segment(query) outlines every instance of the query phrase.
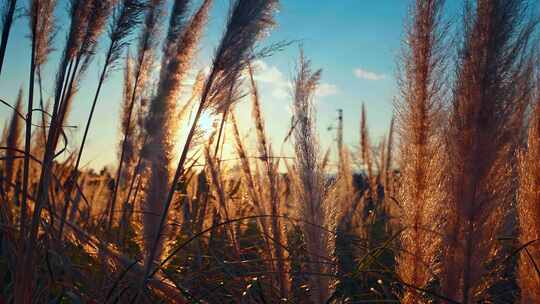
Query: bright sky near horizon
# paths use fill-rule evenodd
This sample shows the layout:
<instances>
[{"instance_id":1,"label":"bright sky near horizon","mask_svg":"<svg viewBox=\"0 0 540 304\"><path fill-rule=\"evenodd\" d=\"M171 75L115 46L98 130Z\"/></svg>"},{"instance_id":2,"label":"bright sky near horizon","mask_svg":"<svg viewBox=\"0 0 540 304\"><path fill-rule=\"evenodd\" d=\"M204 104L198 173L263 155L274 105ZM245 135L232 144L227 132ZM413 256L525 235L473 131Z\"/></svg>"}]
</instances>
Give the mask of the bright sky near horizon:
<instances>
[{"instance_id":1,"label":"bright sky near horizon","mask_svg":"<svg viewBox=\"0 0 540 304\"><path fill-rule=\"evenodd\" d=\"M397 92L395 76L396 64L403 36L403 27L410 1L400 0L369 1L365 0L282 0L276 17L277 25L260 45L267 45L280 41L296 41L292 45L270 57L257 61L257 78L260 88L267 129L273 140L275 149L280 150L279 146L289 127L291 98L288 84L293 74L299 51L298 45L302 44L307 57L312 60L313 67L323 69L321 85L317 95L318 129L323 150L334 144L335 131L327 129L336 123L338 109L344 109L344 142L354 148L359 140L359 120L362 101L367 107L370 131L375 139L386 132L392 115L392 101ZM119 137L119 107L122 91L122 71L116 71L104 86L83 157L83 163L94 168L116 164L116 153ZM0 98L13 104L19 87L27 90L28 80L30 43L28 39L28 20L19 16L12 31L5 61L5 68L0 77ZM101 44L100 52L84 80L70 114L69 123L78 126L78 130L71 130L68 134L74 138L69 148L72 152L78 147L94 91L97 84L98 71L102 66L104 44ZM194 70L207 66L223 31L229 4L229 0L216 0L194 66ZM54 77L60 51L63 47L67 24L65 20L66 0L59 0L58 24L61 30L55 41L55 50L45 69L45 95L52 95ZM237 107L245 134L251 125L248 101L242 101ZM462 0L449 0L445 15L459 17ZM0 110L0 127L9 119L10 110L3 106Z\"/></svg>"}]
</instances>

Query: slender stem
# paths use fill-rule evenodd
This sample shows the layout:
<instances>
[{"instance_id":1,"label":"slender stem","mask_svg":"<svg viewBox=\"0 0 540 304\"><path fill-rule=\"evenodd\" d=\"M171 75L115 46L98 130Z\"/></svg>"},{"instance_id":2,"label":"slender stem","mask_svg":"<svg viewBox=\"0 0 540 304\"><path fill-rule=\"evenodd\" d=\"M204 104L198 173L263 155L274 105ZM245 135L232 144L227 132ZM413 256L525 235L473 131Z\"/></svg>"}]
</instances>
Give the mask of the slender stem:
<instances>
[{"instance_id":1,"label":"slender stem","mask_svg":"<svg viewBox=\"0 0 540 304\"><path fill-rule=\"evenodd\" d=\"M46 117L45 108L43 100L43 89L41 73L41 67L39 66L38 65L37 70L38 82L40 98L39 100L40 104L41 111L42 124L41 129L42 127L44 131L42 134L43 143L47 142L46 141L46 121L47 123Z\"/></svg>"},{"instance_id":2,"label":"slender stem","mask_svg":"<svg viewBox=\"0 0 540 304\"><path fill-rule=\"evenodd\" d=\"M140 155L133 173L130 184L127 196L124 202L122 213L123 216L125 212L125 208L126 204L130 201L131 195L133 191L136 179L140 172L139 172L142 166L142 155ZM147 140L146 136L144 140L142 146L145 146Z\"/></svg>"},{"instance_id":3,"label":"slender stem","mask_svg":"<svg viewBox=\"0 0 540 304\"><path fill-rule=\"evenodd\" d=\"M220 122L220 127L217 140L214 154L214 158L216 158L218 153L219 148L223 130L226 122L230 106L227 106L223 112L222 117L221 124ZM235 87L236 81L232 81L234 82L229 86L227 98L227 103L232 104L232 100L231 102L232 97ZM219 165L221 161L218 161L218 167L220 166Z\"/></svg>"},{"instance_id":4,"label":"slender stem","mask_svg":"<svg viewBox=\"0 0 540 304\"><path fill-rule=\"evenodd\" d=\"M112 42L107 53L105 63L100 76L95 94L85 128L80 148L77 157L76 162L71 174L70 178L69 187L67 192L61 217L59 232L59 239L63 238L62 237L63 231L67 214L67 210L69 209L69 204L71 200L71 195L73 186L77 181L78 175L78 171L80 164L82 154L85 144L90 126L94 113L95 109L107 71L112 53L112 48L113 44Z\"/></svg>"},{"instance_id":5,"label":"slender stem","mask_svg":"<svg viewBox=\"0 0 540 304\"><path fill-rule=\"evenodd\" d=\"M144 62L145 52L141 56L139 67L136 76L134 85L131 96L131 100L128 109L128 114L127 123L124 130L124 137L122 143L122 147L120 156L119 163L116 173L115 181L116 181L113 193L112 195L110 211L108 221L108 230L110 230L112 226L114 219L114 213L116 202L117 194L120 182L120 177L124 161L125 151L127 147L126 141L130 135L131 127L131 123L134 106L136 99L137 88L141 73L142 73L142 66Z\"/></svg>"},{"instance_id":6,"label":"slender stem","mask_svg":"<svg viewBox=\"0 0 540 304\"><path fill-rule=\"evenodd\" d=\"M120 226L120 228L118 231L118 236L117 238L121 245L125 244L126 234L127 233L125 233L129 223L132 216L133 210L141 185L142 181L142 176L137 179L137 183L135 187L135 191L133 196L132 207L131 211L128 215L127 210L127 206L129 202L130 196L128 196L128 197L124 203L122 210ZM132 190L131 188L130 191Z\"/></svg>"},{"instance_id":7,"label":"slender stem","mask_svg":"<svg viewBox=\"0 0 540 304\"><path fill-rule=\"evenodd\" d=\"M68 86L70 82L70 76L72 72L74 60L69 60L69 62L66 67L64 67L63 71L61 75L61 79L62 85L57 92L57 96L59 96L60 103L55 103L54 107L53 108L53 114L58 112L60 106L66 92ZM66 74L66 69L67 67L67 72Z\"/></svg>"},{"instance_id":8,"label":"slender stem","mask_svg":"<svg viewBox=\"0 0 540 304\"><path fill-rule=\"evenodd\" d=\"M14 13L16 6L16 0L10 0L10 4L6 18L6 21L3 26L1 39L0 46L0 75L2 70L5 55L8 41L13 20Z\"/></svg>"},{"instance_id":9,"label":"slender stem","mask_svg":"<svg viewBox=\"0 0 540 304\"><path fill-rule=\"evenodd\" d=\"M65 103L59 104L61 101L59 97L55 99L54 107L59 109L58 112L54 112L51 121L51 127L49 131L38 188L38 192L35 205L28 237L22 248L23 252L21 258L18 262L19 269L14 288L15 304L21 303L31 303L31 293L33 282L33 270L34 250L41 217L41 212L48 199L48 190L52 175L52 167L55 151L59 136L62 122L65 115ZM72 93L73 83L72 77L67 92L67 96ZM74 71L76 72L80 61L79 59L75 62Z\"/></svg>"},{"instance_id":10,"label":"slender stem","mask_svg":"<svg viewBox=\"0 0 540 304\"><path fill-rule=\"evenodd\" d=\"M39 12L39 2L36 2L35 12L33 12L32 29L32 44L31 59L29 83L29 94L27 108L25 138L25 149L23 175L23 184L21 205L20 224L21 238L24 239L26 233L25 228L28 190L30 162L31 129L32 125L33 103L35 76L35 65L36 43L37 21L37 12Z\"/></svg>"},{"instance_id":11,"label":"slender stem","mask_svg":"<svg viewBox=\"0 0 540 304\"><path fill-rule=\"evenodd\" d=\"M219 151L220 143L224 127L226 120L227 120L228 108L226 108L222 115L222 117L219 130L216 144L214 154L214 158L216 158ZM221 162L219 159L218 164Z\"/></svg>"}]
</instances>

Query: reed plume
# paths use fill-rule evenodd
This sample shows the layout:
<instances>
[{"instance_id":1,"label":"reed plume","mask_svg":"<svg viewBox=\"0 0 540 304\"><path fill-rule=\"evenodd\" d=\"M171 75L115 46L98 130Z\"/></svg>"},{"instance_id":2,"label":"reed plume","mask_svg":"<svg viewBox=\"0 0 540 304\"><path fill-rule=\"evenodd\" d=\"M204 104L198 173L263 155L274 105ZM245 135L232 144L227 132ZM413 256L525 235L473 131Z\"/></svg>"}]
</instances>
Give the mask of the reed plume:
<instances>
[{"instance_id":1,"label":"reed plume","mask_svg":"<svg viewBox=\"0 0 540 304\"><path fill-rule=\"evenodd\" d=\"M42 73L43 68L48 59L50 54L54 49L53 45L57 32L54 16L54 12L56 8L57 2L56 0L45 0L38 3L34 1L30 10L32 20L37 21L36 30L35 70L38 79L39 93L39 104L42 111L45 111L43 92ZM47 122L46 113L42 112L41 118L42 126ZM46 141L46 128L43 126L42 131L43 141Z\"/></svg>"},{"instance_id":2,"label":"reed plume","mask_svg":"<svg viewBox=\"0 0 540 304\"><path fill-rule=\"evenodd\" d=\"M83 136L71 178L76 182L79 167L82 155L97 102L103 85L109 74L115 67L124 49L128 47L130 42L129 38L132 32L136 30L141 21L146 6L144 1L140 0L121 0L117 3L105 3L105 8L96 7L107 12L112 4L116 4L113 11L112 21L109 27L108 34L109 46L105 57L105 61L100 76L86 124ZM92 29L96 28L101 29L108 18L99 18L96 22L90 21L85 39L83 42L80 56L87 56L92 53L96 44L95 40L99 35L100 31ZM63 223L67 214L71 190L69 189L62 216L62 223L59 231L60 237L62 234Z\"/></svg>"},{"instance_id":3,"label":"reed plume","mask_svg":"<svg viewBox=\"0 0 540 304\"><path fill-rule=\"evenodd\" d=\"M74 59L81 45L86 27L87 27L92 9L93 1L69 0L70 28L67 39L65 49L65 55L69 60Z\"/></svg>"},{"instance_id":4,"label":"reed plume","mask_svg":"<svg viewBox=\"0 0 540 304\"><path fill-rule=\"evenodd\" d=\"M227 27L227 31L224 36L218 52L219 56L217 55L213 65L215 76L215 81L211 90L208 105L212 104L216 113L221 113L222 117L217 140L215 154L216 156L229 108L234 102L238 100L237 91L241 83L238 76L242 71L254 57L249 48L253 46L260 36L264 34L264 30L269 28L274 25L273 15L273 10L277 5L277 1L258 1L261 3L253 5L242 1L237 1L236 6L232 11ZM253 19L258 19L258 22L248 22Z\"/></svg>"},{"instance_id":5,"label":"reed plume","mask_svg":"<svg viewBox=\"0 0 540 304\"><path fill-rule=\"evenodd\" d=\"M377 183L381 183L384 187L384 180L386 171L386 160L387 144L387 140L385 135L383 135L379 141L377 148L378 156L379 160L376 163L378 171L377 179Z\"/></svg>"},{"instance_id":6,"label":"reed plume","mask_svg":"<svg viewBox=\"0 0 540 304\"><path fill-rule=\"evenodd\" d=\"M293 109L296 125L294 130L296 165L299 183L297 190L299 215L307 223L302 223L301 227L309 256L308 272L315 274L309 278L311 299L315 303L323 303L327 301L331 293L330 279L325 275L329 270L326 262L331 259L333 252L333 246L330 241L330 237L327 232L311 224L316 224L326 228L331 227L334 221L330 216L332 210L329 201L325 199L325 181L321 167L317 135L315 129L315 110L313 104L313 98L321 76L321 70L312 71L310 61L306 60L301 52L299 63L298 72L293 84L294 91Z\"/></svg>"},{"instance_id":7,"label":"reed plume","mask_svg":"<svg viewBox=\"0 0 540 304\"><path fill-rule=\"evenodd\" d=\"M5 137L5 144L6 148L5 155L5 160L3 176L4 180L4 184L3 189L8 192L7 190L11 188L11 184L13 180L15 171L17 171L15 166L16 162L17 149L19 149L21 139L22 129L22 118L20 117L23 104L23 92L22 87L19 91L14 107L14 110L8 125L7 125Z\"/></svg>"},{"instance_id":8,"label":"reed plume","mask_svg":"<svg viewBox=\"0 0 540 304\"><path fill-rule=\"evenodd\" d=\"M268 209L269 204L264 201L268 191L263 192L264 188L260 185L264 183L256 183L259 179L255 177L255 173L251 167L248 154L241 137L236 117L232 110L230 115L235 143L236 152L240 161L240 165L242 172L242 176L246 185L246 189L250 203L254 209L255 214L261 216L269 214ZM264 236L265 256L269 258L269 262L265 263L269 269L273 270L286 267L282 260L272 257L281 256L283 260L283 255L280 249L275 250L275 247L272 247L272 243L277 246L282 246L275 241L269 239L270 233L268 225L268 220L261 217L258 221L258 227L260 234ZM289 285L288 280L285 276L286 272L279 272L278 287L282 296L287 295ZM283 239L283 233L279 233L278 237ZM276 217L273 221L277 221L279 227L279 218ZM268 184L273 189L275 184ZM258 143L262 142L258 139ZM275 240L274 236L271 238Z\"/></svg>"},{"instance_id":9,"label":"reed plume","mask_svg":"<svg viewBox=\"0 0 540 304\"><path fill-rule=\"evenodd\" d=\"M55 106L54 109L58 109L59 116L58 121L60 125L64 125L70 110L72 101L79 85L95 55L100 36L104 31L116 0L93 0L87 1L71 0L72 23L70 29L65 51L61 63L57 80L57 92L59 100L59 106ZM67 68L71 72L65 79L65 73ZM106 56L105 67L110 59ZM120 23L114 22L115 26ZM114 18L117 21L121 18ZM111 37L112 33L108 36Z\"/></svg>"},{"instance_id":10,"label":"reed plume","mask_svg":"<svg viewBox=\"0 0 540 304\"><path fill-rule=\"evenodd\" d=\"M77 54L80 58L89 57L94 55L98 44L98 39L105 30L111 14L112 12L114 15L112 25L109 34L109 38L111 41L115 41L114 36L123 39L123 30L126 30L126 21L131 22L125 18L126 14L129 15L130 7L125 5L126 3L140 4L140 2L133 0L106 0L102 1L94 0L90 0L91 4L82 4L85 6L82 13L87 14L83 19L86 23L82 29L82 32L77 32L81 34L82 41L81 39L80 49L76 50ZM114 10L116 4L117 10ZM121 13L118 15L118 9ZM88 7L88 11L84 10Z\"/></svg>"},{"instance_id":11,"label":"reed plume","mask_svg":"<svg viewBox=\"0 0 540 304\"><path fill-rule=\"evenodd\" d=\"M448 179L444 188L447 204L446 227L444 234L441 283L445 296L465 304L481 301L486 296L486 291L496 278L497 271L489 271L488 265L502 248L496 239L514 197L513 170L516 143L512 137L523 124L515 119L530 92L518 85L523 81L523 73L528 73L526 66L528 53L527 48L535 24L526 19L527 2L519 0L478 0L474 8L469 7L465 20L463 46L459 54L457 73L449 125L445 135L448 166L444 168Z\"/></svg>"},{"instance_id":12,"label":"reed plume","mask_svg":"<svg viewBox=\"0 0 540 304\"><path fill-rule=\"evenodd\" d=\"M205 0L198 10L184 29L181 37L169 32L178 30L172 21L167 37L177 37L177 41L166 41L163 53L165 56L173 47L175 51L171 58L164 59L161 74L156 94L152 99L149 110L149 116L146 122L146 132L148 136L148 141L143 152L150 168L149 182L143 207L144 237L144 244L148 258L148 268L155 259L160 259L163 241L161 228L159 224L160 216L163 212L163 203L167 198L167 194L164 190L169 185L170 175L170 163L172 159L174 136L176 105L181 92L181 84L187 74L198 43L208 17L208 12L212 4L212 0ZM185 10L173 10L173 12L185 14ZM183 19L176 16L171 16L172 20Z\"/></svg>"},{"instance_id":13,"label":"reed plume","mask_svg":"<svg viewBox=\"0 0 540 304\"><path fill-rule=\"evenodd\" d=\"M216 52L212 67L211 76L212 81L207 83L209 93L205 102L205 106L214 108L217 113L221 113L225 111L235 99L229 97L234 95L229 92L234 89L241 83L237 80L239 75L253 58L252 49L256 42L265 34L268 29L274 25L273 14L278 4L278 0L258 0L252 1L238 0L235 1L230 15L228 21L225 33Z\"/></svg>"},{"instance_id":14,"label":"reed plume","mask_svg":"<svg viewBox=\"0 0 540 304\"><path fill-rule=\"evenodd\" d=\"M445 29L441 19L444 0L418 0L413 5L413 12L406 39L407 43L404 47L400 78L399 82L401 95L396 107L400 140L400 154L401 186L398 199L402 206L400 218L401 225L404 230L401 235L402 252L398 258L397 272L403 282L416 288L425 288L433 277L437 269L437 256L441 240L435 231L439 231L441 219L439 215L442 207L442 198L440 188L442 173L440 155L444 152L441 148L440 131L443 105L445 100L444 73L445 64L444 57L444 41ZM427 301L417 289L406 287L401 297L402 303L422 303Z\"/></svg>"},{"instance_id":15,"label":"reed plume","mask_svg":"<svg viewBox=\"0 0 540 304\"><path fill-rule=\"evenodd\" d=\"M389 128L387 141L386 146L386 151L385 156L386 154L385 164L384 168L385 168L383 184L384 185L385 195L387 194L389 195L393 194L393 181L392 183L393 175L393 168L394 146L395 119L396 118L392 117Z\"/></svg>"},{"instance_id":16,"label":"reed plume","mask_svg":"<svg viewBox=\"0 0 540 304\"><path fill-rule=\"evenodd\" d=\"M0 39L0 75L2 70L4 59L9 38L10 33L13 21L17 0L10 0L4 2L2 9L1 16L2 34Z\"/></svg>"},{"instance_id":17,"label":"reed plume","mask_svg":"<svg viewBox=\"0 0 540 304\"><path fill-rule=\"evenodd\" d=\"M176 0L173 4L172 10L170 15L168 28L162 51L162 67L166 67L169 63L177 54L179 50L179 41L184 33L189 22L188 15L190 0ZM162 68L160 77L165 78L168 69Z\"/></svg>"},{"instance_id":18,"label":"reed plume","mask_svg":"<svg viewBox=\"0 0 540 304\"><path fill-rule=\"evenodd\" d=\"M151 0L148 5L147 12L144 21L143 28L138 38L135 73L135 83L133 87L134 93L132 94L132 98L136 98L138 89L142 93L149 77L155 57L156 49L159 43L158 39L162 28L161 23L163 19L164 11L164 0ZM178 1L174 1L176 6Z\"/></svg>"},{"instance_id":19,"label":"reed plume","mask_svg":"<svg viewBox=\"0 0 540 304\"><path fill-rule=\"evenodd\" d=\"M519 242L526 247L521 249L519 258L517 275L518 279L518 283L521 290L521 303L534 303L540 301L540 277L537 268L537 262L540 258L540 165L537 160L540 156L540 87L536 88L536 103L529 124L527 145L526 149L519 154L519 178L518 201L517 207L519 223Z\"/></svg>"},{"instance_id":20,"label":"reed plume","mask_svg":"<svg viewBox=\"0 0 540 304\"><path fill-rule=\"evenodd\" d=\"M133 110L131 104L133 97L134 85L135 85L133 69L133 59L128 50L128 53L125 59L123 95L121 107L121 125L120 127L123 134L123 140L120 141L120 150L123 155L119 155L119 159L127 166L127 170L121 175L116 178L117 184L125 185L129 178L129 172L135 160L136 143L134 138L125 132L130 130L133 122L132 114Z\"/></svg>"},{"instance_id":21,"label":"reed plume","mask_svg":"<svg viewBox=\"0 0 540 304\"><path fill-rule=\"evenodd\" d=\"M111 70L113 70L121 55L124 49L129 46L129 38L132 32L136 30L141 21L141 18L144 12L145 4L142 0L120 0L114 9L112 21L108 30L109 46L106 55L104 65L102 69L89 114L75 165L74 172L78 170L78 168L95 109L101 90L103 84ZM93 18L89 23L87 32L81 48L81 52L78 56L89 56L95 47L96 41L108 17L104 14L102 18ZM98 6L93 9L108 11L110 4L104 4L105 7Z\"/></svg>"},{"instance_id":22,"label":"reed plume","mask_svg":"<svg viewBox=\"0 0 540 304\"><path fill-rule=\"evenodd\" d=\"M89 17L92 1L70 0L69 4L70 26L66 39L66 43L62 55L56 77L55 88L55 101L53 107L53 113L56 113L61 105L63 94L69 82L73 66L73 61L80 46L82 39L83 31L87 23Z\"/></svg>"},{"instance_id":23,"label":"reed plume","mask_svg":"<svg viewBox=\"0 0 540 304\"><path fill-rule=\"evenodd\" d=\"M365 108L365 104L362 103L361 113L360 128L360 152L362 169L363 169L371 185L373 181L373 163L372 156L371 145L369 137L369 132L367 122L367 112Z\"/></svg>"},{"instance_id":24,"label":"reed plume","mask_svg":"<svg viewBox=\"0 0 540 304\"><path fill-rule=\"evenodd\" d=\"M57 0L44 0L40 1L33 1L30 11L32 15L31 18L37 22L36 31L36 49L35 60L36 70L39 71L46 62L50 54L53 50L53 44L57 29L54 18L54 12L57 4Z\"/></svg>"}]
</instances>

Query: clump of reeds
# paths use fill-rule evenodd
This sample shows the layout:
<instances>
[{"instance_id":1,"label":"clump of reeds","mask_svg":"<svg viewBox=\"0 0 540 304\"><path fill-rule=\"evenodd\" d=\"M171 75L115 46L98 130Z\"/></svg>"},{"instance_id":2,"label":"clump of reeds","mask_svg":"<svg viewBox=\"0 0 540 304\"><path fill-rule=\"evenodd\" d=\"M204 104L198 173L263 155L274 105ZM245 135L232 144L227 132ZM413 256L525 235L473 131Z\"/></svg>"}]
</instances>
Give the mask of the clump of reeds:
<instances>
[{"instance_id":1,"label":"clump of reeds","mask_svg":"<svg viewBox=\"0 0 540 304\"><path fill-rule=\"evenodd\" d=\"M270 250L270 256L274 262L271 267L277 272L277 286L281 298L288 298L291 278L288 274L290 266L286 259L287 253L283 248L286 244L285 229L285 224L280 218L283 213L283 202L279 192L279 175L278 171L279 159L274 158L273 151L266 132L266 127L261 108L259 92L254 77L254 72L250 66L248 66L249 79L251 88L250 93L252 104L252 114L255 125L257 145L257 150L259 157L263 164L264 173L259 176L259 183L266 186L258 187L261 192L259 195L251 194L251 198L257 208L260 215L271 215L270 220L261 220L262 232L268 240L266 244ZM244 173L247 179L251 179L250 175L249 164L243 164L244 169ZM237 144L238 148L241 149L241 145ZM248 161L244 158L243 162ZM244 153L240 150L241 155ZM257 191L254 187L253 191Z\"/></svg>"},{"instance_id":2,"label":"clump of reeds","mask_svg":"<svg viewBox=\"0 0 540 304\"><path fill-rule=\"evenodd\" d=\"M216 208L219 212L221 216L225 221L229 221L233 219L232 212L229 200L226 193L225 184L223 180L223 176L220 168L216 162L214 157L211 155L209 147L205 147L205 158L207 163L207 167L210 174L211 179L213 188L215 189L215 193L217 204ZM234 255L239 258L240 249L237 237L237 234L234 228L234 225L229 225L227 230L229 235L230 240L233 245Z\"/></svg>"},{"instance_id":3,"label":"clump of reeds","mask_svg":"<svg viewBox=\"0 0 540 304\"><path fill-rule=\"evenodd\" d=\"M186 161L193 141L196 136L199 120L204 110L211 107L215 109L223 109L225 104L229 103L232 99L218 97L232 89L237 81L240 73L252 58L251 53L253 47L262 34L273 22L273 13L278 1L274 0L237 0L232 5L232 10L228 20L226 31L217 49L209 75L202 90L199 104L184 144L176 170L163 205L159 222L155 234L149 260L153 261L160 244L161 234L164 228L168 213L178 182L184 177ZM147 264L146 275L150 274L151 263Z\"/></svg>"},{"instance_id":4,"label":"clump of reeds","mask_svg":"<svg viewBox=\"0 0 540 304\"><path fill-rule=\"evenodd\" d=\"M101 92L101 89L111 69L114 68L123 51L129 45L129 36L138 26L145 8L144 2L140 0L122 0L115 4L113 15L108 34L109 44L105 58L105 62L101 71L99 80L91 106L88 118L86 122L84 131L81 143L73 169L70 185L77 181L78 171L81 159L97 102ZM65 200L61 221L61 225L59 231L59 236L62 236L64 222L66 217L69 206L71 193L71 189L67 189L68 193ZM90 39L97 39L90 32ZM91 30L92 21L89 27Z\"/></svg>"},{"instance_id":5,"label":"clump of reeds","mask_svg":"<svg viewBox=\"0 0 540 304\"><path fill-rule=\"evenodd\" d=\"M485 299L487 289L496 277L497 269L487 268L501 250L501 244L496 240L514 198L514 170L516 141L512 138L522 126L520 114L529 94L527 86L520 86L528 72L527 48L534 25L526 20L527 2L519 0L479 0L474 7L468 5L465 19L463 45L456 63L457 70L449 124L445 136L447 154L445 172L447 179L444 187L446 206L446 227L443 232L442 274L440 278L444 295L462 303L472 303Z\"/></svg>"},{"instance_id":6,"label":"clump of reeds","mask_svg":"<svg viewBox=\"0 0 540 304\"><path fill-rule=\"evenodd\" d=\"M31 3L29 17L30 21L31 39L31 59L30 66L29 89L27 107L25 135L25 150L23 174L23 182L21 208L20 227L22 236L25 234L27 199L29 182L30 164L30 155L32 132L32 120L34 109L34 97L35 75L39 72L46 61L49 53L52 51L52 40L54 37L54 24L53 15L56 4L55 0L33 0Z\"/></svg>"},{"instance_id":7,"label":"clump of reeds","mask_svg":"<svg viewBox=\"0 0 540 304\"><path fill-rule=\"evenodd\" d=\"M401 240L402 251L398 257L397 272L405 285L404 293L401 298L402 303L420 303L428 301L416 288L425 288L437 271L437 258L440 247L439 233L441 221L440 212L443 202L440 187L442 175L441 164L441 157L444 153L440 136L442 113L445 100L445 84L443 72L445 67L444 38L446 32L441 20L444 1L438 0L418 0L412 5L412 18L408 27L401 68L400 83L401 96L396 106L400 144L400 156L401 184L398 200L401 205L400 223L403 229Z\"/></svg>"},{"instance_id":8,"label":"clump of reeds","mask_svg":"<svg viewBox=\"0 0 540 304\"><path fill-rule=\"evenodd\" d=\"M72 0L71 19L72 25L61 64L57 84L52 116L42 163L42 168L38 184L34 210L28 236L25 231L21 231L21 237L26 242L20 247L22 253L17 262L20 270L17 274L14 289L15 298L17 303L27 303L32 296L34 256L37 236L41 220L41 214L48 197L49 187L51 183L53 162L58 141L61 135L64 121L78 81L92 58L97 39L102 31L110 11L110 1L82 1ZM32 48L30 74L29 109L27 124L27 133L30 133L33 93L36 54L37 24L37 13L31 14L32 20ZM64 83L69 62L76 54L78 55L72 70L69 82ZM24 205L27 201L23 200L21 223L21 230L27 225L24 216L26 209ZM24 178L25 190L22 195L27 195L28 178ZM89 17L90 9L95 9L91 19ZM38 10L40 1L36 0L36 13ZM82 58L82 69L77 69ZM25 157L29 157L29 153L26 153Z\"/></svg>"},{"instance_id":9,"label":"clump of reeds","mask_svg":"<svg viewBox=\"0 0 540 304\"><path fill-rule=\"evenodd\" d=\"M113 223L117 196L119 191L120 182L126 183L127 188L127 192L122 205L121 218L126 221L128 210L134 189L135 181L138 177L143 165L142 160L142 155L139 155L137 162L133 159L135 155L135 150L141 150L146 142L146 135L144 132L144 121L146 117L147 108L145 100L147 93L148 82L151 75L152 66L155 59L155 49L158 44L158 38L161 28L160 23L162 19L164 0L154 0L149 3L142 30L138 40L136 60L135 67L130 75L125 74L125 90L127 95L124 96L124 105L122 109L122 134L121 147L115 179L117 182L111 198L111 208L108 226L111 227ZM137 185L140 185L141 181L139 177ZM132 92L127 92L130 87ZM136 125L140 126L137 131ZM123 168L125 164L128 168ZM136 163L133 168L134 161Z\"/></svg>"}]
</instances>

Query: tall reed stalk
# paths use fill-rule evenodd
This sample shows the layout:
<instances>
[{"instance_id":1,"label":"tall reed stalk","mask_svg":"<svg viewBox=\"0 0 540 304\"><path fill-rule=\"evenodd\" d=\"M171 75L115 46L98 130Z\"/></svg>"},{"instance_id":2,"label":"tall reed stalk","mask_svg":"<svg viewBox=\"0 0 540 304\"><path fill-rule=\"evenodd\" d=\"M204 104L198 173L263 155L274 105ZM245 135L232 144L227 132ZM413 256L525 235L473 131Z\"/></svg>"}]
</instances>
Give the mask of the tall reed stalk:
<instances>
[{"instance_id":1,"label":"tall reed stalk","mask_svg":"<svg viewBox=\"0 0 540 304\"><path fill-rule=\"evenodd\" d=\"M444 233L441 282L444 295L465 304L484 300L487 296L486 291L494 282L497 272L488 266L501 250L501 244L496 240L514 197L514 171L516 142L513 137L523 125L519 118L523 105L530 93L526 86L519 85L529 72L527 47L535 24L528 21L526 16L527 2L520 0L477 0L474 6L467 7L464 28L463 46L456 63L457 73L449 125L445 135L448 165L444 169L448 178L444 188L447 203L446 226Z\"/></svg>"},{"instance_id":2,"label":"tall reed stalk","mask_svg":"<svg viewBox=\"0 0 540 304\"><path fill-rule=\"evenodd\" d=\"M400 140L400 153L401 187L399 191L399 201L402 205L400 219L401 225L404 230L401 235L402 252L398 258L397 272L403 282L416 288L425 288L437 271L437 258L441 243L439 234L441 219L440 215L443 199L439 188L442 181L441 158L443 154L440 133L443 107L445 102L444 71L446 65L445 61L444 44L445 28L441 21L442 10L444 5L444 0L417 0L412 7L413 16L408 26L408 31L404 48L400 82L401 97L396 107ZM402 303L422 303L427 301L418 289L406 288L401 298Z\"/></svg>"},{"instance_id":3,"label":"tall reed stalk","mask_svg":"<svg viewBox=\"0 0 540 304\"><path fill-rule=\"evenodd\" d=\"M331 217L332 207L326 199L325 179L321 167L321 161L318 148L318 141L315 129L315 109L313 103L313 98L320 80L321 70L312 71L310 61L306 60L302 52L299 60L298 73L293 83L294 93L293 108L296 125L294 131L296 163L299 184L297 188L299 215L305 222L301 226L308 254L309 260L307 267L308 272L313 273L309 278L310 286L310 296L313 303L325 303L329 298L331 293L330 278L326 275L330 270L327 263L332 258L333 248L328 232L321 229L313 224L332 229L336 221Z\"/></svg>"}]
</instances>

